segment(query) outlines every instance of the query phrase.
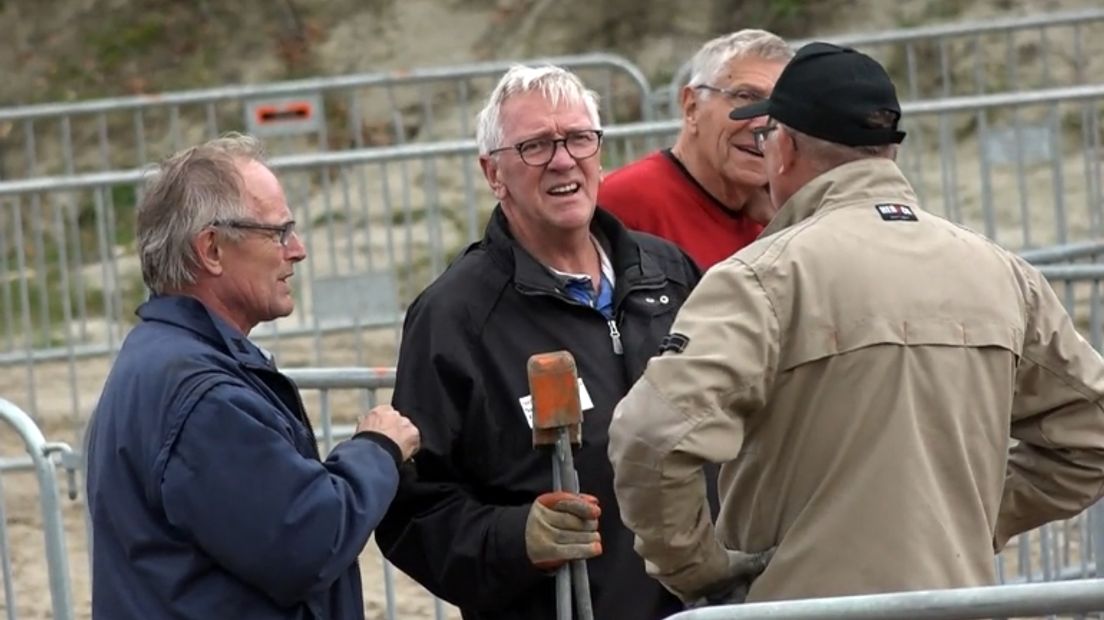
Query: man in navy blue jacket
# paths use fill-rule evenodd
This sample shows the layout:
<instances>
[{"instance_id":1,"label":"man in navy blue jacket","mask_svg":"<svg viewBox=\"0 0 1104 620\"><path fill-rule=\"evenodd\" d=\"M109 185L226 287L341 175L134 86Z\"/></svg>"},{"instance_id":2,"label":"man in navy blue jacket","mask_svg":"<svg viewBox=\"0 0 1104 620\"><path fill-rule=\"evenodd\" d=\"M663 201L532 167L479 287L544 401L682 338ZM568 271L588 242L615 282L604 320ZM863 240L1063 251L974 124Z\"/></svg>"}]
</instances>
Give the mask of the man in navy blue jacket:
<instances>
[{"instance_id":1,"label":"man in navy blue jacket","mask_svg":"<svg viewBox=\"0 0 1104 620\"><path fill-rule=\"evenodd\" d=\"M279 183L264 163L256 140L234 134L187 150L165 161L138 208L138 245L144 281L154 295L137 310L141 320L124 342L94 414L88 436L88 493L93 535L93 617L117 619L362 619L364 610L357 558L395 495L401 465L419 447L420 435L412 423L389 406L377 407L361 419L353 438L340 444L322 461L297 389L246 336L258 323L291 314L294 305L288 280L306 253Z\"/></svg>"}]
</instances>

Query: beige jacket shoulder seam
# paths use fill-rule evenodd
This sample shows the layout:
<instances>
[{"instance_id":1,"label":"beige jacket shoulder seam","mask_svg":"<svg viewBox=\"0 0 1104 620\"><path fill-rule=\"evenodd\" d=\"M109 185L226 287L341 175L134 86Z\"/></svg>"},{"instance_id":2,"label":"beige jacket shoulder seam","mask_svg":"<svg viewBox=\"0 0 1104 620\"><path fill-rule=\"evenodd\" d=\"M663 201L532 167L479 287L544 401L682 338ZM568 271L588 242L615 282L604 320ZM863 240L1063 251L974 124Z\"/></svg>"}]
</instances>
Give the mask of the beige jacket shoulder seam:
<instances>
[{"instance_id":1,"label":"beige jacket shoulder seam","mask_svg":"<svg viewBox=\"0 0 1104 620\"><path fill-rule=\"evenodd\" d=\"M751 266L744 263L748 268L755 281L755 283L760 289L767 304L770 311L770 316L774 320L776 329L780 339L777 343L780 349L785 343L781 341L786 337L786 330L782 330L782 324L775 301L770 291L764 284L760 273ZM722 398L723 402L730 402L732 395L749 386L752 382L745 380L743 384L728 391L722 394ZM773 374L776 369L768 368L762 368L760 374L767 375Z\"/></svg>"}]
</instances>

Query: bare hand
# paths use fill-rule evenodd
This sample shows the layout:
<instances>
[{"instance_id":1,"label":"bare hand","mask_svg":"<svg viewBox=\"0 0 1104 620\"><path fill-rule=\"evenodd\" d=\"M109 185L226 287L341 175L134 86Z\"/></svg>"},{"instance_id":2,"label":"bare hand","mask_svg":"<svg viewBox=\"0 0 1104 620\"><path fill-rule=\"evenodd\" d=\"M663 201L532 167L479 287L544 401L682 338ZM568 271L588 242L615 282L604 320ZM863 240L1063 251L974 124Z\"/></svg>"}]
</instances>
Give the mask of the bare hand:
<instances>
[{"instance_id":1,"label":"bare hand","mask_svg":"<svg viewBox=\"0 0 1104 620\"><path fill-rule=\"evenodd\" d=\"M389 438L397 444L402 454L403 461L407 460L415 454L420 446L420 432L411 421L389 405L379 405L360 418L356 428L356 432L369 431L379 433Z\"/></svg>"}]
</instances>

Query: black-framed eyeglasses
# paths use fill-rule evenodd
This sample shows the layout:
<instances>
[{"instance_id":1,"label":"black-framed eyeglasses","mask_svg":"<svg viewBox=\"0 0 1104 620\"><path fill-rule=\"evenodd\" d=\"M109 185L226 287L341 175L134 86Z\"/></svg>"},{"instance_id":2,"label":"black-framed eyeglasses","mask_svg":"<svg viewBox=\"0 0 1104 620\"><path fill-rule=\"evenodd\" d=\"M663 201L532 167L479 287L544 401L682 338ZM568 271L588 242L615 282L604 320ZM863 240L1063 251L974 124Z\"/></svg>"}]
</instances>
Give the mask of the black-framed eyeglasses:
<instances>
[{"instance_id":1,"label":"black-framed eyeglasses","mask_svg":"<svg viewBox=\"0 0 1104 620\"><path fill-rule=\"evenodd\" d=\"M724 96L735 107L741 107L757 103L767 98L761 93L746 89L730 89L704 84L694 86L695 89L718 93Z\"/></svg>"},{"instance_id":2,"label":"black-framed eyeglasses","mask_svg":"<svg viewBox=\"0 0 1104 620\"><path fill-rule=\"evenodd\" d=\"M264 231L277 234L275 238L282 246L286 247L295 231L296 222L292 220L279 225L262 223L244 220L217 220L210 223L210 226L238 229Z\"/></svg>"},{"instance_id":3,"label":"black-framed eyeglasses","mask_svg":"<svg viewBox=\"0 0 1104 620\"><path fill-rule=\"evenodd\" d=\"M557 148L561 145L574 160L582 160L593 156L599 151L604 131L593 129L568 132L564 138L539 137L523 141L511 146L499 148L489 151L488 155L510 150L516 150L524 163L531 166L538 167L547 165L555 156Z\"/></svg>"},{"instance_id":4,"label":"black-framed eyeglasses","mask_svg":"<svg viewBox=\"0 0 1104 620\"><path fill-rule=\"evenodd\" d=\"M778 129L779 126L775 123L771 123L763 126L757 127L751 130L753 137L756 149L762 152L765 142L771 131Z\"/></svg>"}]
</instances>

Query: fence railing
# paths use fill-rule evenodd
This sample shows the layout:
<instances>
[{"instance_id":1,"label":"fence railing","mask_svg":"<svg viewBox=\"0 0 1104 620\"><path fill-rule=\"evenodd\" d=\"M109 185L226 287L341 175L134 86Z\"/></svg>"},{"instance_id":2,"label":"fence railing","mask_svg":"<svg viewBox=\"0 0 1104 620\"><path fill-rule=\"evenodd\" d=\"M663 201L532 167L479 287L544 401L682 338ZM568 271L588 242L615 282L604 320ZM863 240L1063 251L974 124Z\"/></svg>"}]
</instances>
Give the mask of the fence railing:
<instances>
[{"instance_id":1,"label":"fence railing","mask_svg":"<svg viewBox=\"0 0 1104 620\"><path fill-rule=\"evenodd\" d=\"M270 153L285 153L339 150L377 145L431 142L473 135L475 114L498 79L515 61L497 61L380 72L83 101L0 108L0 180L74 174L143 166L184 147L233 129L267 138ZM651 120L651 86L639 68L619 55L595 53L582 55L540 58L519 62L559 64L576 72L601 96L602 115L609 123Z\"/></svg>"},{"instance_id":2,"label":"fence railing","mask_svg":"<svg viewBox=\"0 0 1104 620\"><path fill-rule=\"evenodd\" d=\"M473 116L484 98L511 62L497 61L441 67L431 67L82 101L0 108L0 179L61 176L142 166L186 146L229 130L245 131L266 137L273 153L314 152L465 138L473 133ZM1104 9L1092 9L824 37L833 41L856 46L879 58L896 78L902 97L912 100L1082 84L1104 69ZM682 65L666 86L654 91L643 71L627 59L606 53L526 59L530 63L552 62L574 70L602 97L602 114L609 125L677 116L679 89L689 77L689 64Z\"/></svg>"},{"instance_id":3,"label":"fence railing","mask_svg":"<svg viewBox=\"0 0 1104 620\"><path fill-rule=\"evenodd\" d=\"M290 368L282 371L296 383L300 390L316 393L318 408L308 407L318 422L316 437L324 454L328 453L336 441L350 437L355 430L355 417L348 414L352 411L365 411L379 403L389 401L389 396L386 392L394 386L395 368ZM396 572L391 563L380 557L381 583L364 584L383 599L386 620L395 620L409 617L412 603L418 605L417 601L401 600L396 591L396 578L410 582L408 578ZM346 403L345 412L348 423L335 423L333 390L345 392L350 390L360 392L361 396L358 403ZM446 604L417 586L418 599L431 600L434 620L444 620L446 616ZM305 402L309 404L311 400L308 392Z\"/></svg>"},{"instance_id":4,"label":"fence railing","mask_svg":"<svg viewBox=\"0 0 1104 620\"><path fill-rule=\"evenodd\" d=\"M37 491L41 512L41 529L44 540L44 553L52 613L50 617L60 620L72 620L74 616L70 582L69 568L55 466L51 456L56 453L71 453L69 446L62 443L47 442L39 428L27 413L9 401L0 397L0 417L21 439L25 453L30 460L37 482ZM9 520L3 487L0 483L0 564L3 576L4 605L9 619L15 619L18 597L26 592L17 594L12 564L12 539L9 535Z\"/></svg>"},{"instance_id":5,"label":"fence railing","mask_svg":"<svg viewBox=\"0 0 1104 620\"><path fill-rule=\"evenodd\" d=\"M6 458L1 474L35 472L41 508L41 529L45 538L45 561L50 587L50 614L42 614L42 592L26 585L39 581L30 575L43 567L37 562L25 562L15 571L12 566L13 551L20 556L35 555L34 550L26 548L26 538L14 544L8 533L9 516L4 488L0 483L0 566L3 570L4 597L0 602L9 620L30 615L66 620L88 613L90 602L85 591L74 605L66 539L70 549L91 553L90 529L71 525L67 538L52 454L67 455L62 461L71 476L84 466L66 444L47 442L29 415L7 401L0 399L0 417L16 430L24 442L25 455L20 458ZM389 399L389 390L394 384L395 368L295 368L284 371L300 390L317 430L316 438L324 455L335 443L352 435L357 414ZM399 573L380 556L376 565L369 566L362 562L367 599L383 603L387 620L409 619L415 609L431 608L434 620L447 619L449 607ZM21 506L20 523L27 523L26 506ZM79 495L71 492L69 498L83 500Z\"/></svg>"},{"instance_id":6,"label":"fence railing","mask_svg":"<svg viewBox=\"0 0 1104 620\"><path fill-rule=\"evenodd\" d=\"M774 620L966 620L1064 614L1080 614L1104 610L1104 578L1060 583L1013 585L855 596L711 607L683 612L670 616L667 620L747 620L767 618Z\"/></svg>"},{"instance_id":7,"label":"fence railing","mask_svg":"<svg viewBox=\"0 0 1104 620\"><path fill-rule=\"evenodd\" d=\"M827 608L800 602L766 604L770 615L680 615L676 618L742 618L761 617L784 618L972 618L984 615L953 615L965 613L996 614L996 608L986 606L994 601L1017 605L1038 595L1037 603L1048 607L1016 607L1022 613L1060 613L1101 608L1067 608L1054 602L1083 600L1070 595L1096 573L1097 559L1104 556L1104 506L1098 505L1067 521L1049 524L1015 538L995 560L999 582L1009 584L1076 580L1072 589L1018 590L980 590L976 596L959 591L943 591L932 594L836 599ZM27 466L7 466L1 473L36 472L54 617L67 620L88 607L87 592L73 601L66 542L52 453L73 456L66 444L48 442L27 414L0 398L0 417L12 424L23 440ZM337 442L351 435L357 414L379 403L388 401L395 377L395 368L292 368L283 370L300 388L324 454ZM380 556L375 563L362 563L367 600L382 602L386 619L409 618L416 614L436 620L456 616L451 607L437 599L397 571ZM9 620L14 620L26 606L19 605L11 565L13 546L7 537L6 498L0 484L0 563L4 568L5 601ZM69 525L70 552L89 551L91 546L87 527L82 535L79 525ZM61 459L68 469L80 468L79 459ZM749 604L735 611L742 614L758 608ZM952 615L909 615L913 613L948 613ZM714 614L723 610L715 609L692 612ZM1098 268L1092 275L1099 278L1104 276ZM83 501L77 494L69 497Z\"/></svg>"},{"instance_id":8,"label":"fence railing","mask_svg":"<svg viewBox=\"0 0 1104 620\"><path fill-rule=\"evenodd\" d=\"M900 97L915 100L1081 84L1100 74L1100 39L1104 34L1104 9L1092 8L1083 10L960 22L887 31L832 35L813 38L858 48L882 62L894 78ZM666 110L657 110L657 115L674 115L679 108L680 89L691 78L688 61L676 71L668 85L656 94L657 103L665 102ZM808 40L793 41L795 48L805 44Z\"/></svg>"},{"instance_id":9,"label":"fence railing","mask_svg":"<svg viewBox=\"0 0 1104 620\"><path fill-rule=\"evenodd\" d=\"M291 317L258 327L252 334L281 357L301 366L360 365L392 359L402 310L466 244L478 239L493 202L476 162L476 146L472 139L277 157L271 163L281 177L310 253L292 281L298 307ZM83 425L80 415L90 401L87 386L101 382L107 364L89 365L84 360L110 356L134 321L132 311L146 295L134 251L134 207L142 192L143 172L132 170L0 182L0 367L23 369L0 373L0 393L27 395L23 403L35 413L69 409L75 434ZM1100 153L1104 84L905 103L907 138L898 161L912 181L925 209L976 229L1012 249L1096 259L1096 252L1084 253L1084 244L1104 238L1104 200ZM679 129L676 120L609 126L603 153L605 169L613 169L669 142ZM40 403L38 385L71 385ZM1067 302L1073 303L1083 285L1067 286Z\"/></svg>"}]
</instances>

